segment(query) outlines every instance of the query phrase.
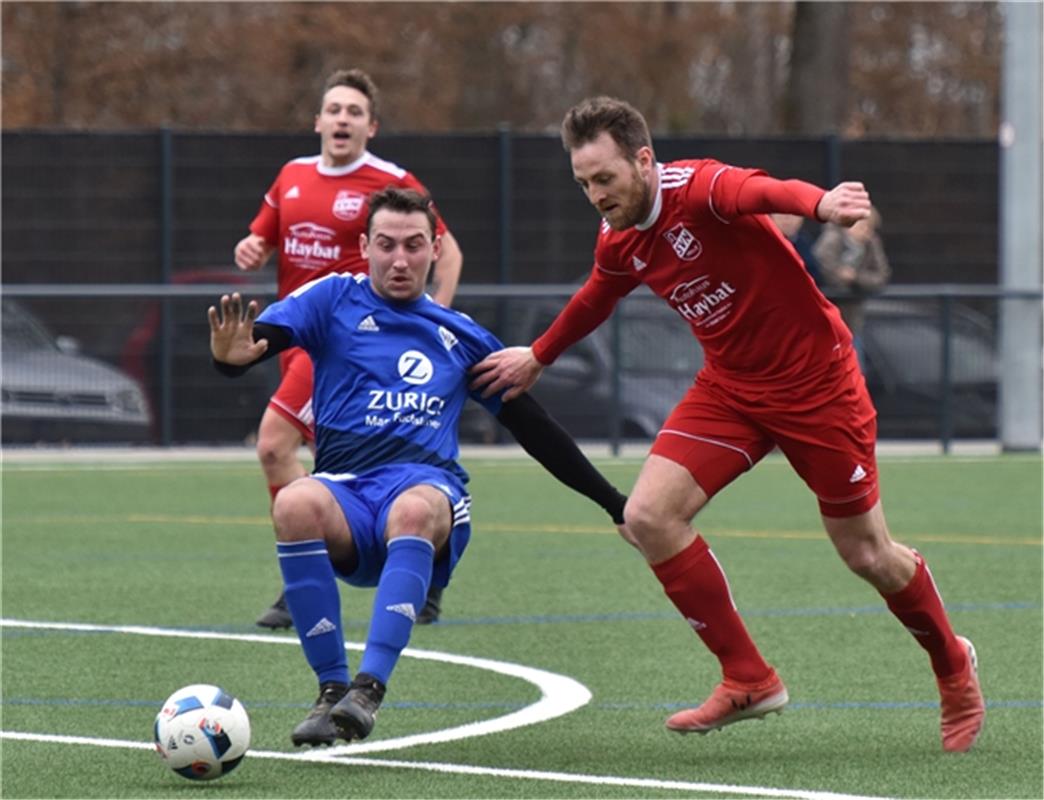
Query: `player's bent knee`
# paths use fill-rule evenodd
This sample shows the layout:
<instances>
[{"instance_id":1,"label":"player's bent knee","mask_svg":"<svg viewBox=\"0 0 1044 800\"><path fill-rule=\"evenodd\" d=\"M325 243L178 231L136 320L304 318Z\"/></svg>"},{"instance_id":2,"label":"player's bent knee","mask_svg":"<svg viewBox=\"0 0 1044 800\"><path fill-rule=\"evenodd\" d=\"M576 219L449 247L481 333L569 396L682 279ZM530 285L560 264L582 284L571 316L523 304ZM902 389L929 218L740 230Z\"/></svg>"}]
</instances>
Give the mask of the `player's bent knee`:
<instances>
[{"instance_id":1,"label":"player's bent knee","mask_svg":"<svg viewBox=\"0 0 1044 800\"><path fill-rule=\"evenodd\" d=\"M287 468L288 465L297 465L297 451L300 446L301 436L291 427L292 435L273 434L267 435L261 432L258 439L256 451L259 462L265 471Z\"/></svg>"},{"instance_id":2,"label":"player's bent knee","mask_svg":"<svg viewBox=\"0 0 1044 800\"><path fill-rule=\"evenodd\" d=\"M415 487L400 495L394 502L388 513L388 524L389 536L400 535L415 535L434 540L436 532L449 529L450 516L448 499L439 491L431 487Z\"/></svg>"},{"instance_id":3,"label":"player's bent knee","mask_svg":"<svg viewBox=\"0 0 1044 800\"><path fill-rule=\"evenodd\" d=\"M624 515L625 525L628 531L640 542L649 537L655 536L664 529L668 521L663 509L655 503L645 501L641 498L633 496L625 504Z\"/></svg>"},{"instance_id":4,"label":"player's bent knee","mask_svg":"<svg viewBox=\"0 0 1044 800\"><path fill-rule=\"evenodd\" d=\"M839 554L846 565L852 572L871 583L875 583L881 577L887 566L885 555L880 548L864 542L854 546L839 548Z\"/></svg>"},{"instance_id":5,"label":"player's bent knee","mask_svg":"<svg viewBox=\"0 0 1044 800\"><path fill-rule=\"evenodd\" d=\"M303 436L295 426L278 414L269 409L263 417L258 432L258 439L256 449L257 456L262 467L267 473L299 466L297 459L297 452L303 442Z\"/></svg>"},{"instance_id":6,"label":"player's bent knee","mask_svg":"<svg viewBox=\"0 0 1044 800\"><path fill-rule=\"evenodd\" d=\"M272 517L278 541L297 541L315 538L324 538L324 528L330 527L325 522L328 505L331 500L322 485L310 480L298 480L283 489L275 498L272 510Z\"/></svg>"}]
</instances>

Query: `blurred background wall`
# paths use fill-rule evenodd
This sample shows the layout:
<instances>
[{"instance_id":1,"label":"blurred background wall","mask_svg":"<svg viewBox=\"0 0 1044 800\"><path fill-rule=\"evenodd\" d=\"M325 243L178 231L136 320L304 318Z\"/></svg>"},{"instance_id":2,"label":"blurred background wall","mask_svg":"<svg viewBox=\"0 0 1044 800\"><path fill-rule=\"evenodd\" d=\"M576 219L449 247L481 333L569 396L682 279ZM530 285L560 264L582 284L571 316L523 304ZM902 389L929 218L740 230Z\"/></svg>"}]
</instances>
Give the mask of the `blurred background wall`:
<instances>
[{"instance_id":1,"label":"blurred background wall","mask_svg":"<svg viewBox=\"0 0 1044 800\"><path fill-rule=\"evenodd\" d=\"M234 392L217 387L203 357L205 294L185 295L195 283L274 281L273 267L248 278L235 272L230 256L279 166L291 157L318 152L312 125L324 77L338 67L360 66L372 74L382 90L381 129L370 150L407 167L427 184L465 253L463 284L572 284L589 269L595 217L573 182L556 131L565 108L586 95L608 93L626 97L647 114L660 159L708 156L826 185L845 178L865 181L884 219L883 236L893 271L891 292L908 285L915 294L877 312L895 334L897 313L923 333L902 335L909 357L884 369L874 390L887 429L902 435L997 435L997 337L1004 306L996 294L1003 241L1001 115L1010 14L998 3L677 3L3 3L2 266L5 293L90 356L119 369L145 387L152 414L148 439L165 442L248 438L274 377ZM465 300L512 344L535 332L504 322L523 301ZM169 288L137 303L118 293L122 286L148 284ZM1014 290L1029 291L1031 321L1036 320L1032 265ZM964 369L968 396L953 395L953 371ZM71 297L61 286L85 284L102 292ZM219 390L235 395L220 414L210 401ZM44 285L54 293L21 294L16 290ZM915 405L920 421L900 420ZM963 345L953 326L969 328Z\"/></svg>"}]
</instances>

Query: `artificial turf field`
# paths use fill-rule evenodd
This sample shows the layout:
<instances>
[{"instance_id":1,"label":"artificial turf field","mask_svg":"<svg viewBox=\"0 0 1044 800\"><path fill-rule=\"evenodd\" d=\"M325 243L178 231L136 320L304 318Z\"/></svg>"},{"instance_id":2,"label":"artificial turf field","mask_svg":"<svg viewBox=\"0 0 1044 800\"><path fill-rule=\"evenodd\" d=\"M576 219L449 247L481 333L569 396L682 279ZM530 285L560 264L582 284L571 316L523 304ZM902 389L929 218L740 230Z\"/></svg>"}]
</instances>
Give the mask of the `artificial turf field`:
<instances>
[{"instance_id":1,"label":"artificial turf field","mask_svg":"<svg viewBox=\"0 0 1044 800\"><path fill-rule=\"evenodd\" d=\"M527 460L467 460L473 498L473 541L446 594L442 623L414 629L410 654L400 662L366 750L321 750L312 762L291 746L288 733L313 703L317 687L292 634L265 634L252 621L278 591L278 572L261 473L248 455L236 463L153 462L23 463L8 457L3 473L2 797L404 797L534 798L553 797L837 797L1042 798L1042 476L1039 456L883 458L879 467L892 533L925 553L958 631L976 642L988 708L986 727L975 750L965 755L944 754L939 744L937 694L926 656L869 587L847 572L820 531L814 500L784 462L772 456L717 497L696 521L730 576L734 597L756 640L790 688L791 704L783 714L703 737L670 735L662 724L671 711L699 702L719 678L716 663L672 608L638 555L618 539L603 512L571 493ZM239 696L252 716L253 747L240 768L214 784L191 783L167 770L151 748L151 723L164 698L177 687L196 682L216 683ZM363 641L372 592L342 587L345 627L352 642ZM639 461L598 461L618 487L631 487Z\"/></svg>"}]
</instances>

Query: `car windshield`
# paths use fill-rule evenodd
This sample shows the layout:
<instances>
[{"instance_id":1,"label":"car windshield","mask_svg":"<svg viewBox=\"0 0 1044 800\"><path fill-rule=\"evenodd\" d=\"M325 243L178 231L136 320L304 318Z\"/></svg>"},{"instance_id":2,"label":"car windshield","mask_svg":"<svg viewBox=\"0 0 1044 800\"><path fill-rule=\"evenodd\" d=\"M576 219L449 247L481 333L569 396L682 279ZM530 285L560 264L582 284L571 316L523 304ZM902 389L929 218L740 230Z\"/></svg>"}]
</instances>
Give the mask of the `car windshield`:
<instances>
[{"instance_id":1,"label":"car windshield","mask_svg":"<svg viewBox=\"0 0 1044 800\"><path fill-rule=\"evenodd\" d=\"M2 335L3 349L13 352L43 350L56 350L57 346L53 339L43 326L21 307L12 302L4 302L2 308Z\"/></svg>"},{"instance_id":2,"label":"car windshield","mask_svg":"<svg viewBox=\"0 0 1044 800\"><path fill-rule=\"evenodd\" d=\"M702 364L702 353L698 344L683 324L673 315L668 317L662 316L628 316L623 322L621 341L621 368L629 372L665 374L682 373L690 377L696 373Z\"/></svg>"},{"instance_id":3,"label":"car windshield","mask_svg":"<svg viewBox=\"0 0 1044 800\"><path fill-rule=\"evenodd\" d=\"M938 383L941 379L943 335L934 319L910 316L874 319L867 329L874 341L876 358L886 362L880 366L892 374L899 382L911 384ZM956 318L951 333L951 380L958 383L990 382L996 380L996 356L986 335L961 319Z\"/></svg>"}]
</instances>

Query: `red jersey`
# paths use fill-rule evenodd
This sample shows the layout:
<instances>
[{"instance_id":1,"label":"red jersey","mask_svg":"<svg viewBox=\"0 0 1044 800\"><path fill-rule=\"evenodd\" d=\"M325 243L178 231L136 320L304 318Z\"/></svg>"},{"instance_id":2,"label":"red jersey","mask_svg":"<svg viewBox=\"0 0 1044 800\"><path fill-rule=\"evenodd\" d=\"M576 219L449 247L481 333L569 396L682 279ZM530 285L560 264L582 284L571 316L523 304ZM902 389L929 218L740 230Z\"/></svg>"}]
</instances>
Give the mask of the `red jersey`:
<instances>
[{"instance_id":1,"label":"red jersey","mask_svg":"<svg viewBox=\"0 0 1044 800\"><path fill-rule=\"evenodd\" d=\"M705 353L704 375L738 390L758 390L770 385L792 385L819 373L846 353L852 337L835 307L819 292L797 253L767 215L749 212L750 201L741 202L740 189L749 178L766 176L761 170L735 168L707 158L659 164L659 187L648 219L624 231L614 231L603 220L595 248L595 265L587 281L548 330L532 345L535 358L546 364L605 320L618 300L644 282L689 324ZM824 190L800 182L800 212L811 217ZM793 200L791 207L765 207L759 210L798 213Z\"/></svg>"},{"instance_id":2,"label":"red jersey","mask_svg":"<svg viewBox=\"0 0 1044 800\"><path fill-rule=\"evenodd\" d=\"M367 152L354 162L342 167L324 167L319 156L297 158L284 165L266 195L259 211L249 229L279 250L277 277L279 299L302 285L332 272L368 272L368 264L361 254L359 243L360 235L366 231L369 194L392 185L428 193L425 188L409 171ZM446 233L446 227L436 210L438 235Z\"/></svg>"}]
</instances>

